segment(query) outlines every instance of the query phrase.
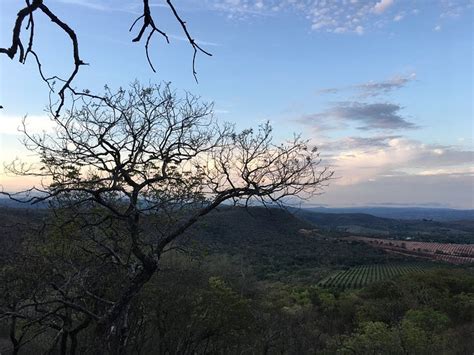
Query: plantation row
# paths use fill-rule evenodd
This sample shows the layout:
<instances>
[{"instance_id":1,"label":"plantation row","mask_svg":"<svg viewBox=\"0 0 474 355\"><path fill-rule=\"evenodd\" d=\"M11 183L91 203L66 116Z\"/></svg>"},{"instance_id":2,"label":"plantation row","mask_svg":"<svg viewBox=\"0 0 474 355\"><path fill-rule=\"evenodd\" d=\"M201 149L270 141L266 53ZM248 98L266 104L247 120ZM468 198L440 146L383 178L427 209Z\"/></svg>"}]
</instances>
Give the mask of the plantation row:
<instances>
[{"instance_id":1,"label":"plantation row","mask_svg":"<svg viewBox=\"0 0 474 355\"><path fill-rule=\"evenodd\" d=\"M364 265L353 267L347 270L339 271L322 280L318 285L319 286L329 288L338 288L342 289L359 288L364 287L371 283L392 278L399 275L415 272L423 272L426 268L426 264L416 263L410 264L393 264L371 265Z\"/></svg>"},{"instance_id":2,"label":"plantation row","mask_svg":"<svg viewBox=\"0 0 474 355\"><path fill-rule=\"evenodd\" d=\"M469 258L460 256L450 255L440 254L436 253L433 257L435 259L454 264L459 264L474 263L474 258Z\"/></svg>"},{"instance_id":3,"label":"plantation row","mask_svg":"<svg viewBox=\"0 0 474 355\"><path fill-rule=\"evenodd\" d=\"M360 237L356 237L354 236L349 239L362 241L376 247L382 248L388 250L392 250L402 252L408 254L414 254L456 264L465 264L474 263L474 245L470 244L457 244L445 243L427 242L407 241L387 239Z\"/></svg>"}]
</instances>

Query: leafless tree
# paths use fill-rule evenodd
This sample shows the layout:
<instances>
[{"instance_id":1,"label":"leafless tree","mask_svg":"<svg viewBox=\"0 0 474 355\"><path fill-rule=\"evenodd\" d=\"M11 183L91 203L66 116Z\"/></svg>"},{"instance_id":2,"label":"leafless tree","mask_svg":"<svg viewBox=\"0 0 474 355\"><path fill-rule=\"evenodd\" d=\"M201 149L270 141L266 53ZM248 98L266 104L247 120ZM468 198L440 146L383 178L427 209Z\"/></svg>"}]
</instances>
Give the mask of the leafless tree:
<instances>
[{"instance_id":1,"label":"leafless tree","mask_svg":"<svg viewBox=\"0 0 474 355\"><path fill-rule=\"evenodd\" d=\"M84 282L83 278L91 273L92 268L83 268L75 273L67 272L56 286L55 296L47 301L68 306L96 324L96 336L102 345L107 338L110 352L119 352L127 343L127 314L130 303L159 268L161 255L178 246L177 240L202 217L226 202L246 205L250 203L280 205L292 199L309 197L318 192L331 178L332 173L325 168L319 168L320 160L317 150L308 148L307 142L296 136L283 144L272 143L272 129L268 123L260 126L257 130L247 129L239 132L230 124L219 124L212 114L212 106L189 94L180 99L167 85L147 86L133 83L128 90L121 89L113 93L109 88L100 99L93 95L73 96L71 108L59 117L52 112L51 118L57 126L53 133L30 134L24 124L25 146L40 157L41 164L32 165L15 162L8 166L9 171L20 176L37 176L43 179L42 185L17 194L8 193L9 197L33 203L49 201L65 239L88 241L82 248L86 254L101 260L101 268L95 269L91 274L114 270L124 278L115 281L114 292L99 293L97 282ZM74 282L79 285L69 290ZM72 264L67 270L74 270Z\"/></svg>"},{"instance_id":2,"label":"leafless tree","mask_svg":"<svg viewBox=\"0 0 474 355\"><path fill-rule=\"evenodd\" d=\"M12 59L18 58L19 63L25 64L29 55L34 58L41 78L46 82L51 92L54 92L54 82L61 82L60 87L57 94L59 98L56 104L55 114L59 115L65 103L65 95L69 92L78 94L72 84L81 67L88 64L80 57L79 44L79 39L75 31L64 18L59 17L54 10L46 5L50 1L40 0L25 0L24 7L19 10L13 25L11 43L9 47L0 47L0 53L5 55ZM64 78L54 75L49 76L44 73L40 57L34 49L35 31L35 16L45 16L64 33L71 42L72 46L73 69L69 75ZM169 43L169 37L164 30L159 28L155 23L150 7L149 0L142 0L143 7L142 14L135 19L130 28L130 33L141 23L138 33L131 42L145 42L145 51L148 62L152 70L156 72L149 55L149 44L155 34L159 34ZM179 24L193 51L192 64L192 72L197 82L197 75L195 62L198 52L211 56L209 52L202 48L191 35L188 30L186 22L182 19L172 1L165 1L173 16ZM22 38L22 34L26 32L26 38Z\"/></svg>"}]
</instances>

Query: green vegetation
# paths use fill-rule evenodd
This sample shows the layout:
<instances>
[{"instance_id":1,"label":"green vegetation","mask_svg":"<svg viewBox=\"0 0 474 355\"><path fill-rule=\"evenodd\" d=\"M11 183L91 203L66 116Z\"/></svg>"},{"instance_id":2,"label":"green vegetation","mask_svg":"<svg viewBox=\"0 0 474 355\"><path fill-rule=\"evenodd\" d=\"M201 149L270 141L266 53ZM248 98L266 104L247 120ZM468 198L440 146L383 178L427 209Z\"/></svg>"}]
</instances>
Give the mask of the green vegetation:
<instances>
[{"instance_id":1,"label":"green vegetation","mask_svg":"<svg viewBox=\"0 0 474 355\"><path fill-rule=\"evenodd\" d=\"M450 266L440 263L415 263L408 258L391 255L361 242L303 232L314 227L281 210L248 209L224 207L208 215L184 236L161 258L159 270L131 304L128 314L129 336L124 354L240 354L244 353L281 354L448 354L471 354L474 349L474 277L472 269ZM110 263L104 275L104 266L82 250L86 239L71 237L72 225L67 225L43 238L37 238L37 228L20 229L24 217L39 224L44 215L40 211L0 210L0 232L4 237L0 254L5 261L0 272L0 302L4 315L21 312L23 307L38 299L53 302L64 289L68 297L84 304L97 307L113 298L119 283L128 279ZM96 347L95 331L87 317L80 312L60 305L56 316L43 319L41 312L50 310L42 306L27 315L38 315L40 322L32 322L16 316L14 324L9 317L0 318L0 353L8 353L13 349L9 339L13 328L15 338L20 341L19 354L61 353L60 328L66 323L69 338L75 345L75 354L91 354ZM84 265L86 272L82 280L99 298L95 303L81 294L81 285L71 284L79 273L69 265ZM58 284L57 270L64 272L70 283L51 291L51 285ZM62 233L69 233L70 239L65 239Z\"/></svg>"},{"instance_id":2,"label":"green vegetation","mask_svg":"<svg viewBox=\"0 0 474 355\"><path fill-rule=\"evenodd\" d=\"M359 290L330 290L309 285L299 286L266 280L261 282L251 274L242 275L240 269L222 259L217 266L214 256L197 260L178 253L170 253L163 260L161 273L155 276L131 306L129 315L130 333L126 354L234 354L251 353L274 354L407 354L411 355L452 354L470 354L474 348L474 339L470 336L474 330L474 276L469 270L435 268L422 273L405 274L386 281L377 282ZM24 347L24 353L44 353L56 334L47 332ZM78 334L78 354L90 354L92 343L92 329L88 328ZM0 333L0 338L7 339L8 325L3 323ZM26 323L18 320L19 329Z\"/></svg>"},{"instance_id":3,"label":"green vegetation","mask_svg":"<svg viewBox=\"0 0 474 355\"><path fill-rule=\"evenodd\" d=\"M364 287L375 282L388 280L400 275L411 273L417 273L424 272L428 269L433 267L433 264L421 263L404 263L402 264L362 265L339 271L332 274L318 283L319 287L330 288L347 289Z\"/></svg>"},{"instance_id":4,"label":"green vegetation","mask_svg":"<svg viewBox=\"0 0 474 355\"><path fill-rule=\"evenodd\" d=\"M190 232L182 241L186 249L197 257L204 256L213 256L220 259L224 255L228 258L238 267L252 268L252 272L258 279L277 281L293 284L315 284L331 270L360 265L394 263L407 262L409 258L387 253L382 250L368 246L363 242L340 239L324 235L302 233L301 230L312 230L314 226L282 210L275 209L253 208L246 209L236 207L232 208L221 208L205 217Z\"/></svg>"}]
</instances>

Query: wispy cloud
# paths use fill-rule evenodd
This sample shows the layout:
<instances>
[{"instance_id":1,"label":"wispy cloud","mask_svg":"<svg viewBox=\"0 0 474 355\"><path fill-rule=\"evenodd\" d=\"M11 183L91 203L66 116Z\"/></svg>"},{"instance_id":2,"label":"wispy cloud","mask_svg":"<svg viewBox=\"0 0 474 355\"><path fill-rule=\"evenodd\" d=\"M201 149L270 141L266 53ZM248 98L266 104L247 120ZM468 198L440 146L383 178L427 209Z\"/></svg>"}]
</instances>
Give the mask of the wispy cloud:
<instances>
[{"instance_id":1,"label":"wispy cloud","mask_svg":"<svg viewBox=\"0 0 474 355\"><path fill-rule=\"evenodd\" d=\"M91 10L107 12L123 12L132 14L136 15L140 14L140 3L125 3L121 1L101 0L55 0L61 3L66 4L83 7Z\"/></svg>"},{"instance_id":2,"label":"wispy cloud","mask_svg":"<svg viewBox=\"0 0 474 355\"><path fill-rule=\"evenodd\" d=\"M402 20L404 20L402 19L406 16L405 15L402 11L402 13L400 13L394 16L393 21L398 22Z\"/></svg>"},{"instance_id":3,"label":"wispy cloud","mask_svg":"<svg viewBox=\"0 0 474 355\"><path fill-rule=\"evenodd\" d=\"M124 12L136 15L140 15L142 10L143 5L139 2L131 3L118 0L55 0L61 3L66 4L83 7L91 10L107 12ZM193 38L199 45L208 46L219 46L219 44L214 42ZM188 42L188 40L185 36L173 34L168 34L168 37L175 40ZM153 3L150 3L150 7L163 8L168 8L168 4L157 2ZM109 40L117 43L122 41L110 38Z\"/></svg>"},{"instance_id":4,"label":"wispy cloud","mask_svg":"<svg viewBox=\"0 0 474 355\"><path fill-rule=\"evenodd\" d=\"M215 42L206 41L194 38L195 42L200 45L205 46L219 46L221 45ZM173 34L168 34L168 37L175 40L180 41L188 42L189 41L187 37Z\"/></svg>"},{"instance_id":5,"label":"wispy cloud","mask_svg":"<svg viewBox=\"0 0 474 355\"><path fill-rule=\"evenodd\" d=\"M335 94L339 93L343 91L356 91L359 97L363 98L380 96L402 88L408 85L408 84L416 79L416 73L411 73L407 75L396 75L391 78L385 80L379 81L370 81L363 83L351 85L339 88L327 88L321 89L316 92L319 94Z\"/></svg>"},{"instance_id":6,"label":"wispy cloud","mask_svg":"<svg viewBox=\"0 0 474 355\"><path fill-rule=\"evenodd\" d=\"M416 73L412 73L404 76L402 75L397 75L387 80L377 82L375 81L370 81L366 83L356 85L353 87L360 91L361 96L367 97L368 96L372 97L377 96L388 93L395 90L400 89L406 86L410 82L416 79Z\"/></svg>"},{"instance_id":7,"label":"wispy cloud","mask_svg":"<svg viewBox=\"0 0 474 355\"><path fill-rule=\"evenodd\" d=\"M225 13L231 18L246 18L250 16L269 16L281 12L290 11L299 13L309 20L311 28L315 31L320 32L362 34L383 16L394 16L389 14L395 2L394 0L333 0L329 1L311 0L208 0L204 2L213 9Z\"/></svg>"},{"instance_id":8,"label":"wispy cloud","mask_svg":"<svg viewBox=\"0 0 474 355\"><path fill-rule=\"evenodd\" d=\"M393 5L394 1L392 0L380 0L374 5L372 9L374 13L380 14L384 12L390 7Z\"/></svg>"},{"instance_id":9,"label":"wispy cloud","mask_svg":"<svg viewBox=\"0 0 474 355\"><path fill-rule=\"evenodd\" d=\"M440 3L441 11L440 18L456 18L460 16L468 10L474 8L474 1L470 0L441 0Z\"/></svg>"},{"instance_id":10,"label":"wispy cloud","mask_svg":"<svg viewBox=\"0 0 474 355\"><path fill-rule=\"evenodd\" d=\"M326 152L355 151L353 150L362 151L371 150L375 149L388 148L390 145L390 141L394 139L399 139L403 137L400 135L386 135L384 136L364 137L350 136L334 140L330 140L320 143L319 147L322 151Z\"/></svg>"},{"instance_id":11,"label":"wispy cloud","mask_svg":"<svg viewBox=\"0 0 474 355\"><path fill-rule=\"evenodd\" d=\"M270 3L268 0L267 2L255 0L206 0L201 3L206 5L210 9L226 14L229 19L244 19L255 16L268 16L281 10L281 9L277 4L275 8L270 8Z\"/></svg>"},{"instance_id":12,"label":"wispy cloud","mask_svg":"<svg viewBox=\"0 0 474 355\"><path fill-rule=\"evenodd\" d=\"M387 25L391 22L396 24L406 17L418 15L419 11L414 5L423 5L423 1L367 0L241 0L187 0L187 8L210 9L224 14L230 19L246 19L252 17L272 16L285 12L291 12L296 13L308 20L313 31L340 34L356 34L360 35ZM140 2L131 3L124 0L56 0L56 1L100 11L118 11L139 14L142 6ZM433 6L439 13L441 19L458 17L468 9L473 7L473 2L469 0L438 0L438 6ZM150 7L167 7L165 2L157 1L150 3Z\"/></svg>"},{"instance_id":13,"label":"wispy cloud","mask_svg":"<svg viewBox=\"0 0 474 355\"><path fill-rule=\"evenodd\" d=\"M89 0L56 0L59 2L67 4L75 5L88 8L91 9L101 11L107 11L111 10L111 8L101 1Z\"/></svg>"},{"instance_id":14,"label":"wispy cloud","mask_svg":"<svg viewBox=\"0 0 474 355\"><path fill-rule=\"evenodd\" d=\"M341 102L335 103L332 107L325 111L301 117L297 121L308 126L321 129L321 123L324 130L324 123L328 121L333 123L333 128L338 128L337 123L350 124L355 124L357 129L362 130L386 130L409 129L419 128L414 123L410 122L399 113L402 109L401 105L390 103L365 103L354 101L356 102Z\"/></svg>"}]
</instances>

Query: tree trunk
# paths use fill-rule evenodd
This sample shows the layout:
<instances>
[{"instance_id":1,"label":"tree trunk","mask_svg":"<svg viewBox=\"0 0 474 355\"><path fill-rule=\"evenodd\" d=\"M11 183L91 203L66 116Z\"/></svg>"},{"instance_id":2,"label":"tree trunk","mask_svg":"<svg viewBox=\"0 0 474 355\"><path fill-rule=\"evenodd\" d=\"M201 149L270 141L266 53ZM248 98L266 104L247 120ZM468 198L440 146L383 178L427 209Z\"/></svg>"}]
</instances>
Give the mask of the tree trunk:
<instances>
[{"instance_id":1,"label":"tree trunk","mask_svg":"<svg viewBox=\"0 0 474 355\"><path fill-rule=\"evenodd\" d=\"M13 317L10 326L10 334L9 332L10 340L11 342L13 347L12 352L13 355L17 355L19 353L20 347L20 343L16 338L16 317Z\"/></svg>"},{"instance_id":2,"label":"tree trunk","mask_svg":"<svg viewBox=\"0 0 474 355\"><path fill-rule=\"evenodd\" d=\"M70 351L70 355L75 355L76 353L78 344L77 339L77 333L72 333L71 331L70 335L71 343Z\"/></svg>"},{"instance_id":3,"label":"tree trunk","mask_svg":"<svg viewBox=\"0 0 474 355\"><path fill-rule=\"evenodd\" d=\"M66 331L65 330L61 336L60 349L60 355L66 355L67 353L67 342L69 335L70 334Z\"/></svg>"},{"instance_id":4,"label":"tree trunk","mask_svg":"<svg viewBox=\"0 0 474 355\"><path fill-rule=\"evenodd\" d=\"M98 323L95 330L94 343L94 354L101 355L108 354L115 355L124 353L127 344L128 336L128 312L131 300L139 293L142 288L151 278L157 269L157 263L153 260L149 259L143 264L143 268L138 272L132 280L129 285L121 295L120 299L109 309L107 313Z\"/></svg>"}]
</instances>

